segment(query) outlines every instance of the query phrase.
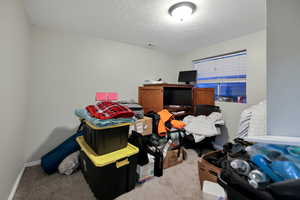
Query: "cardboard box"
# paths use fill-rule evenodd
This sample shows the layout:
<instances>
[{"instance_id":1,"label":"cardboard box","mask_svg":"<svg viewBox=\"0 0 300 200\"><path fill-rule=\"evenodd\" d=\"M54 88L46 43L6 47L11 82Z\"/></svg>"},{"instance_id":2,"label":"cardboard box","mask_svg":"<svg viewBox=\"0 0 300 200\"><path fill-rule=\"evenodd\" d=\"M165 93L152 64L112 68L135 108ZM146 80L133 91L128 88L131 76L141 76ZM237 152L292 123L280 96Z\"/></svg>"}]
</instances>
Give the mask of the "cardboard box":
<instances>
[{"instance_id":1,"label":"cardboard box","mask_svg":"<svg viewBox=\"0 0 300 200\"><path fill-rule=\"evenodd\" d=\"M133 130L139 133L144 136L149 135L153 134L152 133L152 118L146 117L146 116L142 119L140 119L135 122L130 128L130 133Z\"/></svg>"},{"instance_id":2,"label":"cardboard box","mask_svg":"<svg viewBox=\"0 0 300 200\"><path fill-rule=\"evenodd\" d=\"M171 150L167 152L165 159L164 158L163 168L166 169L181 163L185 160L186 160L187 155L185 149L181 147L180 149Z\"/></svg>"},{"instance_id":3,"label":"cardboard box","mask_svg":"<svg viewBox=\"0 0 300 200\"><path fill-rule=\"evenodd\" d=\"M217 183L218 175L220 175L221 171L221 168L219 168L208 162L206 159L212 156L217 155L222 151L212 151L214 152L210 152L202 156L198 162L198 171L201 190L203 189L204 181L209 181L215 183Z\"/></svg>"}]
</instances>

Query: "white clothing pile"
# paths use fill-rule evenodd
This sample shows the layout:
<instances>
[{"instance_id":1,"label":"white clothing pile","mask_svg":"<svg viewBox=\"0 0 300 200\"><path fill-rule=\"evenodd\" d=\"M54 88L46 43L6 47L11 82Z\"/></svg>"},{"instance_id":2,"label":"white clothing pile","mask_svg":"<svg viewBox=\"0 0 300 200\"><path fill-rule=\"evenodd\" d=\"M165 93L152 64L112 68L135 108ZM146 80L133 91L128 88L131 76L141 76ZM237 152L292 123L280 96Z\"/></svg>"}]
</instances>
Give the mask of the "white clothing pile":
<instances>
[{"instance_id":1,"label":"white clothing pile","mask_svg":"<svg viewBox=\"0 0 300 200\"><path fill-rule=\"evenodd\" d=\"M183 120L186 124L186 125L184 129L186 130L187 134L192 134L196 143L201 141L206 137L210 137L215 136L220 134L220 131L218 131L215 125L223 125L225 124L222 113L214 112L207 116L202 115L194 117L190 115L184 118Z\"/></svg>"}]
</instances>

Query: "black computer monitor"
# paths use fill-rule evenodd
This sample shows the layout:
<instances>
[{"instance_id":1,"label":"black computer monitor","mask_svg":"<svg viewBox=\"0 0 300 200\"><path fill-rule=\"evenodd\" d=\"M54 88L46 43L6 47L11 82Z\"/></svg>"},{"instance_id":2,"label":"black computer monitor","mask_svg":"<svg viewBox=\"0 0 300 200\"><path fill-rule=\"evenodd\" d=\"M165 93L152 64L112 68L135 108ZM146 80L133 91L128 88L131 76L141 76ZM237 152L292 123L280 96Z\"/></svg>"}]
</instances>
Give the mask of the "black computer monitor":
<instances>
[{"instance_id":1,"label":"black computer monitor","mask_svg":"<svg viewBox=\"0 0 300 200\"><path fill-rule=\"evenodd\" d=\"M195 82L197 78L197 71L195 70L191 70L193 71L180 71L179 74L178 78L178 82L185 82L186 84L190 84L190 82Z\"/></svg>"}]
</instances>

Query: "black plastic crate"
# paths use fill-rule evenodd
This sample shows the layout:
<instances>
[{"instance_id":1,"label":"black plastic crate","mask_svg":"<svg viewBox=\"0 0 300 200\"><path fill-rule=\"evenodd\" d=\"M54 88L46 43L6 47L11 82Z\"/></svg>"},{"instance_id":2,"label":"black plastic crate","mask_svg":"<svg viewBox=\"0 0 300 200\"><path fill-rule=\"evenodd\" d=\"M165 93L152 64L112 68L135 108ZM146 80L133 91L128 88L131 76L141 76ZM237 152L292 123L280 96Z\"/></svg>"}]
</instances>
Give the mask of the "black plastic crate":
<instances>
[{"instance_id":1,"label":"black plastic crate","mask_svg":"<svg viewBox=\"0 0 300 200\"><path fill-rule=\"evenodd\" d=\"M82 149L80 153L80 164L83 175L95 197L100 200L110 200L114 199L123 194L135 188L137 177L136 169L137 167L137 158L138 148L130 144L125 148L121 150L108 154L101 156L97 156L88 146L84 141L85 140L79 138L77 141L80 145Z\"/></svg>"},{"instance_id":2,"label":"black plastic crate","mask_svg":"<svg viewBox=\"0 0 300 200\"><path fill-rule=\"evenodd\" d=\"M93 150L96 154L101 155L102 155L113 152L126 147L128 143L128 136L130 124L128 123L105 127L97 127L93 125L89 122L87 121L83 121L84 132L84 138L86 142Z\"/></svg>"}]
</instances>

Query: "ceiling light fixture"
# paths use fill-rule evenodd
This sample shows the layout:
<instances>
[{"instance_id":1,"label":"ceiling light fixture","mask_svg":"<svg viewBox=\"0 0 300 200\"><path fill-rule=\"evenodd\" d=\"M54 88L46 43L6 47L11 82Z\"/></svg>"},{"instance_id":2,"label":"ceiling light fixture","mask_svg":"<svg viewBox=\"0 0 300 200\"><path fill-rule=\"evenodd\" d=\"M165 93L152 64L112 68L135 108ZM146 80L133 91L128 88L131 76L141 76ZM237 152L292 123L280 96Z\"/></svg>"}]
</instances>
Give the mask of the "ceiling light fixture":
<instances>
[{"instance_id":1,"label":"ceiling light fixture","mask_svg":"<svg viewBox=\"0 0 300 200\"><path fill-rule=\"evenodd\" d=\"M182 2L175 4L170 7L168 11L171 16L180 21L184 21L185 19L189 17L194 13L196 9L196 5L194 3L190 2Z\"/></svg>"}]
</instances>

